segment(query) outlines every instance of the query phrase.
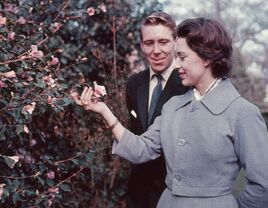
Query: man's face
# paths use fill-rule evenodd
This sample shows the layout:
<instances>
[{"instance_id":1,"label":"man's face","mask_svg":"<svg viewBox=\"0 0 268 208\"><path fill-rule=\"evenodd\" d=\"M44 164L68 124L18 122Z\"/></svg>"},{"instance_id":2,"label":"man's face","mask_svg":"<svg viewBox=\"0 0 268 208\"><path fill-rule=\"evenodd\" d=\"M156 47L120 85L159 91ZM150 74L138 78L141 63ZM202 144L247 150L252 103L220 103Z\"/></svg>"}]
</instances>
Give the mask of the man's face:
<instances>
[{"instance_id":1,"label":"man's face","mask_svg":"<svg viewBox=\"0 0 268 208\"><path fill-rule=\"evenodd\" d=\"M174 38L173 38L171 29L165 26L161 25L145 25L144 27L143 25L141 30L143 41L142 39L141 46L142 50L144 53L153 71L157 73L160 73L164 71L169 68L172 63L174 59L174 49L175 43Z\"/></svg>"}]
</instances>

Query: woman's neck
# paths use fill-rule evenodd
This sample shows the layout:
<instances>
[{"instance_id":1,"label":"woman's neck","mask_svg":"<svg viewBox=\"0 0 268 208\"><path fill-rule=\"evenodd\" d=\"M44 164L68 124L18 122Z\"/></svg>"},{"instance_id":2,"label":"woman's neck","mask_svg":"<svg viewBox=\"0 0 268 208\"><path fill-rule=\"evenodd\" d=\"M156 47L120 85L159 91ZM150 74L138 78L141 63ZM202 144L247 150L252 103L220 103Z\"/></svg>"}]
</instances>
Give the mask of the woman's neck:
<instances>
[{"instance_id":1,"label":"woman's neck","mask_svg":"<svg viewBox=\"0 0 268 208\"><path fill-rule=\"evenodd\" d=\"M213 77L210 78L205 81L201 83L195 87L199 94L202 96L212 88L213 88L214 84L216 83L217 79Z\"/></svg>"}]
</instances>

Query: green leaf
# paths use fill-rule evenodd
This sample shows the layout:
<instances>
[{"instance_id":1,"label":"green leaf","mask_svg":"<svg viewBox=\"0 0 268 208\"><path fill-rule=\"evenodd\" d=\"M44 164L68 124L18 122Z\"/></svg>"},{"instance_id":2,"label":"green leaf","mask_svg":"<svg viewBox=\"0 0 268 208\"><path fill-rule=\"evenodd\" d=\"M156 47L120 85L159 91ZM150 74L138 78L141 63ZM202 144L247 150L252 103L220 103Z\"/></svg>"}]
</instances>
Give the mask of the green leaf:
<instances>
[{"instance_id":1,"label":"green leaf","mask_svg":"<svg viewBox=\"0 0 268 208\"><path fill-rule=\"evenodd\" d=\"M70 188L69 185L65 184L61 184L60 186L60 190L61 188L62 190L68 192L72 190Z\"/></svg>"},{"instance_id":2,"label":"green leaf","mask_svg":"<svg viewBox=\"0 0 268 208\"><path fill-rule=\"evenodd\" d=\"M43 178L38 177L37 176L38 180L43 187L45 183L45 180L41 179Z\"/></svg>"},{"instance_id":3,"label":"green leaf","mask_svg":"<svg viewBox=\"0 0 268 208\"><path fill-rule=\"evenodd\" d=\"M20 195L16 192L14 192L12 196L12 197L13 204L17 204L15 203L20 199Z\"/></svg>"},{"instance_id":4,"label":"green leaf","mask_svg":"<svg viewBox=\"0 0 268 208\"><path fill-rule=\"evenodd\" d=\"M4 133L6 129L5 124L4 126L0 126L1 130L0 131L0 141L4 141L6 138L4 134Z\"/></svg>"},{"instance_id":5,"label":"green leaf","mask_svg":"<svg viewBox=\"0 0 268 208\"><path fill-rule=\"evenodd\" d=\"M80 165L80 161L76 159L73 159L71 160L74 164L79 165Z\"/></svg>"},{"instance_id":6,"label":"green leaf","mask_svg":"<svg viewBox=\"0 0 268 208\"><path fill-rule=\"evenodd\" d=\"M17 156L10 157L8 156L1 156L5 158L4 159L7 165L11 168L15 167L14 166L18 161L19 160Z\"/></svg>"},{"instance_id":7,"label":"green leaf","mask_svg":"<svg viewBox=\"0 0 268 208\"><path fill-rule=\"evenodd\" d=\"M16 128L16 134L18 135L24 131L24 126L22 125L17 125Z\"/></svg>"}]
</instances>

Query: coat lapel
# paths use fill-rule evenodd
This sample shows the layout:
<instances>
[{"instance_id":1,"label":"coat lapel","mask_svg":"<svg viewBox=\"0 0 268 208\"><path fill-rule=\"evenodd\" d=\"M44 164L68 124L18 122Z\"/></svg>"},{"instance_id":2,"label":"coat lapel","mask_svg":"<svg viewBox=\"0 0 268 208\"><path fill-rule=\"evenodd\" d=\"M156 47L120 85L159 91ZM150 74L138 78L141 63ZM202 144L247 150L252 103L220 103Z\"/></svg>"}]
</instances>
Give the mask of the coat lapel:
<instances>
[{"instance_id":1,"label":"coat lapel","mask_svg":"<svg viewBox=\"0 0 268 208\"><path fill-rule=\"evenodd\" d=\"M147 128L148 106L149 85L149 70L146 70L143 77L140 80L139 85L137 89L137 94L138 94L137 98L138 112L140 116L140 121L144 130L148 129Z\"/></svg>"},{"instance_id":2,"label":"coat lapel","mask_svg":"<svg viewBox=\"0 0 268 208\"><path fill-rule=\"evenodd\" d=\"M218 115L216 114L221 114L224 110L228 108L228 106L238 98L241 97L237 90L235 88L232 84L229 79L223 79L223 80L218 86L205 96L204 97L201 101L213 114Z\"/></svg>"}]
</instances>

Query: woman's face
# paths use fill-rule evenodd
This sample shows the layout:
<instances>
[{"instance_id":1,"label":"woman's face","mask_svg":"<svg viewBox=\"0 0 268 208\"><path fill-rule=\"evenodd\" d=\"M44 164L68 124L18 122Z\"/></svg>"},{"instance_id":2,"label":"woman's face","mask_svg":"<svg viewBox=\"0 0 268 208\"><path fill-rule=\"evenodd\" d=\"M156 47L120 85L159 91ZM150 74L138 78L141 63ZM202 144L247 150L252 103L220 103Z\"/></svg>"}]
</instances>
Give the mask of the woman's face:
<instances>
[{"instance_id":1,"label":"woman's face","mask_svg":"<svg viewBox=\"0 0 268 208\"><path fill-rule=\"evenodd\" d=\"M209 81L210 78L213 78L211 72L210 68L208 66L208 61L206 61L200 58L188 45L185 38L177 38L176 41L175 52L176 62L176 66L174 66L178 69L179 77L181 78L183 86L193 86L197 88L198 90L198 86L204 86L205 82Z\"/></svg>"}]
</instances>

